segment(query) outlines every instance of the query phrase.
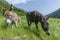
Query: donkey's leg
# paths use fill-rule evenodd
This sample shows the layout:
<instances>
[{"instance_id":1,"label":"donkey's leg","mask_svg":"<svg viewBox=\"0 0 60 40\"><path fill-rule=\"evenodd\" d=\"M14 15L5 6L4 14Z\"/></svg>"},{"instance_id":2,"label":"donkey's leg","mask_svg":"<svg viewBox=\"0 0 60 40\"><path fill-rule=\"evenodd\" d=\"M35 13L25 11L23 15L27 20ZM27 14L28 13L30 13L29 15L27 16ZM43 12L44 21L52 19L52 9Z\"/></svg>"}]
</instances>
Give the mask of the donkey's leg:
<instances>
[{"instance_id":1,"label":"donkey's leg","mask_svg":"<svg viewBox=\"0 0 60 40\"><path fill-rule=\"evenodd\" d=\"M38 22L35 22L36 28L37 30L38 28Z\"/></svg>"},{"instance_id":2,"label":"donkey's leg","mask_svg":"<svg viewBox=\"0 0 60 40\"><path fill-rule=\"evenodd\" d=\"M22 20L19 16L18 21L19 22L20 22L21 24Z\"/></svg>"},{"instance_id":3,"label":"donkey's leg","mask_svg":"<svg viewBox=\"0 0 60 40\"><path fill-rule=\"evenodd\" d=\"M30 28L32 22L29 21L29 27L27 28Z\"/></svg>"},{"instance_id":4,"label":"donkey's leg","mask_svg":"<svg viewBox=\"0 0 60 40\"><path fill-rule=\"evenodd\" d=\"M15 27L17 27L17 22L18 24L17 20L15 23Z\"/></svg>"},{"instance_id":5,"label":"donkey's leg","mask_svg":"<svg viewBox=\"0 0 60 40\"><path fill-rule=\"evenodd\" d=\"M27 20L28 26L29 29L30 27L32 22L28 21Z\"/></svg>"},{"instance_id":6,"label":"donkey's leg","mask_svg":"<svg viewBox=\"0 0 60 40\"><path fill-rule=\"evenodd\" d=\"M29 22L29 26L31 26L32 22L30 20Z\"/></svg>"},{"instance_id":7,"label":"donkey's leg","mask_svg":"<svg viewBox=\"0 0 60 40\"><path fill-rule=\"evenodd\" d=\"M28 26L30 26L29 19L29 17L26 17Z\"/></svg>"},{"instance_id":8,"label":"donkey's leg","mask_svg":"<svg viewBox=\"0 0 60 40\"><path fill-rule=\"evenodd\" d=\"M29 20L27 18L27 23L29 27Z\"/></svg>"},{"instance_id":9,"label":"donkey's leg","mask_svg":"<svg viewBox=\"0 0 60 40\"><path fill-rule=\"evenodd\" d=\"M28 27L29 28L30 28L29 21L27 19Z\"/></svg>"},{"instance_id":10,"label":"donkey's leg","mask_svg":"<svg viewBox=\"0 0 60 40\"><path fill-rule=\"evenodd\" d=\"M15 22L14 24L13 22L12 28L17 27L17 22Z\"/></svg>"},{"instance_id":11,"label":"donkey's leg","mask_svg":"<svg viewBox=\"0 0 60 40\"><path fill-rule=\"evenodd\" d=\"M13 24L12 27L13 28L14 28Z\"/></svg>"}]
</instances>

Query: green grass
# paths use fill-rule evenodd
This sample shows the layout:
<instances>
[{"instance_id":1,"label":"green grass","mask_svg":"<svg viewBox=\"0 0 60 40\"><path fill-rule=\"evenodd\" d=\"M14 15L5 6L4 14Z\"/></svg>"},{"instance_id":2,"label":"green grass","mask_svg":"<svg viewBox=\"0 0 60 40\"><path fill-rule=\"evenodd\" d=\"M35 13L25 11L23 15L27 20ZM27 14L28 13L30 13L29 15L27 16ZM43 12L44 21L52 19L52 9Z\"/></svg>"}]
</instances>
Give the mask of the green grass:
<instances>
[{"instance_id":1,"label":"green grass","mask_svg":"<svg viewBox=\"0 0 60 40\"><path fill-rule=\"evenodd\" d=\"M17 37L21 37L16 39L17 40L60 40L60 19L55 18L57 19L53 18L51 18L47 21L49 22L49 27L51 31L51 35L50 36L46 35L46 34L43 30L40 25L40 22L38 26L39 26L39 30L36 30L34 23L33 22L31 26L29 30L28 28L25 16L21 16L22 18L22 22L17 24L19 25L18 26L12 29L11 26L5 27L6 23L5 25L5 18L1 16L0 17L0 40L4 40L6 38L10 39L8 38L13 39ZM25 34L26 38L23 37Z\"/></svg>"}]
</instances>

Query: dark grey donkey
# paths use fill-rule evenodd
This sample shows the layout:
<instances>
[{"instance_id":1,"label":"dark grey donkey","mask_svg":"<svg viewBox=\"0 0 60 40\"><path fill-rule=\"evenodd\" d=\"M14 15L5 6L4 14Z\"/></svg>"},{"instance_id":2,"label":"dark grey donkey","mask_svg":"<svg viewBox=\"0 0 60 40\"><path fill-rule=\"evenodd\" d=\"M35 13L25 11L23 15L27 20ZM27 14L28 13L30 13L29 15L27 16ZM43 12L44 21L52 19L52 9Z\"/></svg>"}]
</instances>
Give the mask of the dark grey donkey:
<instances>
[{"instance_id":1,"label":"dark grey donkey","mask_svg":"<svg viewBox=\"0 0 60 40\"><path fill-rule=\"evenodd\" d=\"M38 22L40 22L43 30L45 31L47 35L50 35L50 31L48 27L48 25L49 25L47 21L49 17L45 18L42 14L37 11L30 11L32 12L28 12L26 16L27 20L28 26L31 26L31 23L34 22L35 22L36 28L37 30L38 28Z\"/></svg>"}]
</instances>

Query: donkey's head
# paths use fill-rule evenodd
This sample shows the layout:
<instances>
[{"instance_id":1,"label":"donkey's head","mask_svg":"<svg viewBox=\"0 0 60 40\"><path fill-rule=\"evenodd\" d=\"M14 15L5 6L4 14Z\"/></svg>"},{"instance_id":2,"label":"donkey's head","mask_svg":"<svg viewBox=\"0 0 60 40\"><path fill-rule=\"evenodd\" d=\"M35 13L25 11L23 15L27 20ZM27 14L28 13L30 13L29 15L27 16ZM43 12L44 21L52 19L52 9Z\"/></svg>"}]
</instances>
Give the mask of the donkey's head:
<instances>
[{"instance_id":1,"label":"donkey's head","mask_svg":"<svg viewBox=\"0 0 60 40\"><path fill-rule=\"evenodd\" d=\"M10 11L14 10L13 9L13 5L11 3L9 10Z\"/></svg>"},{"instance_id":2,"label":"donkey's head","mask_svg":"<svg viewBox=\"0 0 60 40\"><path fill-rule=\"evenodd\" d=\"M47 21L49 17L45 18L42 18L42 25L41 23L43 30L47 33L45 34L50 35L50 31L48 25L49 27L49 23Z\"/></svg>"}]
</instances>

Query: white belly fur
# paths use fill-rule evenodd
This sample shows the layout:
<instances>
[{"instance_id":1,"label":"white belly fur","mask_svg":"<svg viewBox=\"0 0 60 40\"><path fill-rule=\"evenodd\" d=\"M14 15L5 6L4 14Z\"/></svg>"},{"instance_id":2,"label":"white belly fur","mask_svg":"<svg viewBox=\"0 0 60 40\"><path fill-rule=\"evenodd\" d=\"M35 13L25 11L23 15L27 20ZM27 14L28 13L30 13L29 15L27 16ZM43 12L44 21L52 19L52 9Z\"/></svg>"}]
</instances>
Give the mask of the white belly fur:
<instances>
[{"instance_id":1,"label":"white belly fur","mask_svg":"<svg viewBox=\"0 0 60 40\"><path fill-rule=\"evenodd\" d=\"M7 19L7 23L11 23L11 20L9 19Z\"/></svg>"}]
</instances>

